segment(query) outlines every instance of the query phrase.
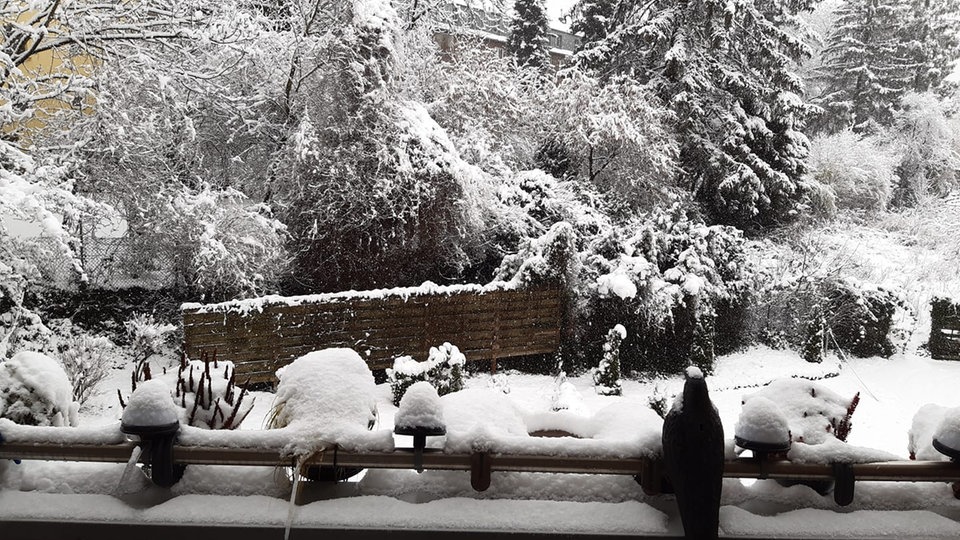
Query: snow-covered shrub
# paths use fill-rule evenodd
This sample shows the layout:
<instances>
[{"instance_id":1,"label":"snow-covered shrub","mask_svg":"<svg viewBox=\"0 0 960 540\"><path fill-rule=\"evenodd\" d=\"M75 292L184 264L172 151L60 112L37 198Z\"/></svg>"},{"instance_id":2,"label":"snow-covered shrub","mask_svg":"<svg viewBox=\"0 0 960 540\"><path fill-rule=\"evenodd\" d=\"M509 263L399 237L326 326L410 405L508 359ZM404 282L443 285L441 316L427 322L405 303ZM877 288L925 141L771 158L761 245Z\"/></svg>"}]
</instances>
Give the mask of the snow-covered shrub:
<instances>
[{"instance_id":1,"label":"snow-covered shrub","mask_svg":"<svg viewBox=\"0 0 960 540\"><path fill-rule=\"evenodd\" d=\"M950 104L933 94L909 94L903 98L904 109L899 113L892 134L894 138L901 146L902 158L897 169L898 180L895 192L895 202L900 205L912 206L927 195L941 197L948 194L959 185L958 176L960 169L960 136L958 132L960 121L949 116Z\"/></svg>"},{"instance_id":2,"label":"snow-covered shrub","mask_svg":"<svg viewBox=\"0 0 960 540\"><path fill-rule=\"evenodd\" d=\"M372 373L364 360L352 349L332 348L308 353L276 372L279 379L274 404L267 419L269 429L286 428L294 432L301 432L303 437L293 437L285 452L296 455L307 455L334 442L342 442L341 438L364 434L374 426L377 417L376 406L376 387Z\"/></svg>"},{"instance_id":3,"label":"snow-covered shrub","mask_svg":"<svg viewBox=\"0 0 960 540\"><path fill-rule=\"evenodd\" d=\"M199 292L207 299L220 300L256 295L272 289L286 264L285 237L286 227L271 216L269 208L262 204L251 204L243 193L230 189L218 191L204 189L196 192L179 192L173 195L162 209L166 221L157 224L164 228L164 237L173 242L182 265L182 277L190 289Z\"/></svg>"},{"instance_id":4,"label":"snow-covered shrub","mask_svg":"<svg viewBox=\"0 0 960 540\"><path fill-rule=\"evenodd\" d=\"M60 359L66 373L71 382L73 390L73 399L82 404L92 395L98 384L106 378L112 365L112 356L115 346L112 341L105 337L92 336L84 334L70 336L61 346Z\"/></svg>"},{"instance_id":5,"label":"snow-covered shrub","mask_svg":"<svg viewBox=\"0 0 960 540\"><path fill-rule=\"evenodd\" d=\"M814 306L806 329L807 333L803 347L804 357L811 361L820 360L827 349L839 349L859 357L881 356L889 358L895 351L892 336L894 317L898 310L906 309L902 298L891 290L850 278L824 280L818 284L819 302ZM819 345L820 355L816 354Z\"/></svg>"},{"instance_id":6,"label":"snow-covered shrub","mask_svg":"<svg viewBox=\"0 0 960 540\"><path fill-rule=\"evenodd\" d=\"M884 210L890 200L896 179L895 171L900 158L897 154L874 137L864 137L849 129L835 134L816 138L811 141L809 164L809 177L833 191L837 208L871 211Z\"/></svg>"},{"instance_id":7,"label":"snow-covered shrub","mask_svg":"<svg viewBox=\"0 0 960 540\"><path fill-rule=\"evenodd\" d=\"M601 395L622 395L622 390L620 379L620 344L626 337L627 331L622 325L618 324L607 333L607 337L603 347L603 356L593 376L596 392Z\"/></svg>"},{"instance_id":8,"label":"snow-covered shrub","mask_svg":"<svg viewBox=\"0 0 960 540\"><path fill-rule=\"evenodd\" d=\"M164 324L157 321L152 314L138 314L124 323L129 341L129 347L135 360L134 381L147 380L150 377L144 377L144 370L148 369L147 362L152 356L163 353L177 328L174 324Z\"/></svg>"},{"instance_id":9,"label":"snow-covered shrub","mask_svg":"<svg viewBox=\"0 0 960 540\"><path fill-rule=\"evenodd\" d=\"M711 369L716 341L715 319L722 313L731 335L727 343L739 344L736 337L737 311L732 308L745 301L750 291L753 270L745 255L745 242L739 230L722 226L707 226L677 203L668 211L656 213L622 230L594 239L583 261L584 270L582 280L594 286L586 295L586 307L580 314L580 341L583 346L597 348L602 341L599 331L622 322L629 334L621 346L621 365L626 369L676 373L692 363L706 370Z\"/></svg>"},{"instance_id":10,"label":"snow-covered shrub","mask_svg":"<svg viewBox=\"0 0 960 540\"><path fill-rule=\"evenodd\" d=\"M243 421L252 409L256 400L252 397L247 397L247 391L245 387L238 391L234 363L227 361L217 361L215 354L210 357L203 357L199 360L187 361L184 356L178 369L176 385L173 397L175 403L182 409L181 416L187 425L212 429L236 429Z\"/></svg>"},{"instance_id":11,"label":"snow-covered shrub","mask_svg":"<svg viewBox=\"0 0 960 540\"><path fill-rule=\"evenodd\" d=\"M432 347L429 352L427 361L419 362L409 356L403 356L396 358L392 369L387 369L386 374L391 387L394 404L398 405L408 388L418 382L428 382L442 395L459 391L463 388L462 370L466 360L464 356L457 347L446 342L439 347Z\"/></svg>"},{"instance_id":12,"label":"snow-covered shrub","mask_svg":"<svg viewBox=\"0 0 960 540\"><path fill-rule=\"evenodd\" d=\"M549 283L571 285L575 278L576 264L575 254L576 246L576 239L573 227L564 221L555 224L542 236L524 242L518 253L504 257L494 279L509 281L521 286L533 286Z\"/></svg>"},{"instance_id":13,"label":"snow-covered shrub","mask_svg":"<svg viewBox=\"0 0 960 540\"><path fill-rule=\"evenodd\" d=\"M80 405L72 400L73 391L69 380L63 369L57 361L41 353L22 351L0 364L0 417L9 419L19 424L41 426L76 426L78 422L77 412Z\"/></svg>"},{"instance_id":14,"label":"snow-covered shrub","mask_svg":"<svg viewBox=\"0 0 960 540\"><path fill-rule=\"evenodd\" d=\"M832 437L845 441L852 427L851 419L859 402L859 393L848 399L814 382L802 379L779 379L757 391L745 396L742 401L746 412L749 401L756 399L764 399L773 402L788 422L792 441L810 444L820 444Z\"/></svg>"},{"instance_id":15,"label":"snow-covered shrub","mask_svg":"<svg viewBox=\"0 0 960 540\"><path fill-rule=\"evenodd\" d=\"M152 373L149 362L142 362L131 375L131 395L135 396L143 384L152 381L161 381L169 388L175 389L167 392L172 407L176 408L181 423L206 429L221 429L230 430L238 428L254 406L254 397L248 397L246 388L238 389L235 372L235 365L229 361L218 361L215 354L210 355L202 354L200 360L189 360L183 355L176 374L165 369L161 375ZM130 403L125 402L118 389L121 405L125 410Z\"/></svg>"}]
</instances>

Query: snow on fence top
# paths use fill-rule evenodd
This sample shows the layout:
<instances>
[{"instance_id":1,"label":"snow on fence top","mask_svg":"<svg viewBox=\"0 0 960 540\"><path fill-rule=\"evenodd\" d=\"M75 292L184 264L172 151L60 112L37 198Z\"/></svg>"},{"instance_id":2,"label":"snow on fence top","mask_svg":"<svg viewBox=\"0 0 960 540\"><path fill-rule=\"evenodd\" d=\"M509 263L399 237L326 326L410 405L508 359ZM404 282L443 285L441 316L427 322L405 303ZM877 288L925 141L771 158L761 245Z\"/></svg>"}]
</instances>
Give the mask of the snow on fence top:
<instances>
[{"instance_id":1,"label":"snow on fence top","mask_svg":"<svg viewBox=\"0 0 960 540\"><path fill-rule=\"evenodd\" d=\"M487 285L438 286L430 283L417 287L286 297L274 296L209 305L183 304L184 348L190 358L216 351L217 358L235 362L237 382L272 382L277 369L308 352L329 347L344 347L356 350L372 369L390 367L396 357L405 355L425 359L430 348L446 342L456 345L470 361L554 353L559 346L563 316L563 292L557 285L525 289L503 282Z\"/></svg>"}]
</instances>

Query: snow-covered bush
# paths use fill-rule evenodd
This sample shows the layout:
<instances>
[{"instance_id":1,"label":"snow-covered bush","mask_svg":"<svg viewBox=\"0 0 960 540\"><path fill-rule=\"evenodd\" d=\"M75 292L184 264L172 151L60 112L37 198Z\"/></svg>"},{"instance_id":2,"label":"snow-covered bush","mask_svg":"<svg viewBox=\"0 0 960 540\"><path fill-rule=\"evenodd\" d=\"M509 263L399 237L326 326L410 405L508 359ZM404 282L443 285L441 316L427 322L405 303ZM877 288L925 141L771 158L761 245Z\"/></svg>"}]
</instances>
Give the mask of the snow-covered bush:
<instances>
[{"instance_id":1,"label":"snow-covered bush","mask_svg":"<svg viewBox=\"0 0 960 540\"><path fill-rule=\"evenodd\" d=\"M235 365L229 361L218 361L215 355L202 354L200 360L189 360L183 355L176 374L165 369L161 375L152 373L149 362L142 362L131 375L131 396L136 396L141 386L149 382L155 387L152 381L160 381L168 388L173 387L173 391L167 391L168 400L175 409L181 423L206 429L221 429L230 430L238 428L254 406L254 397L248 397L246 388L238 389L235 372ZM118 391L121 405L125 410L129 405Z\"/></svg>"},{"instance_id":2,"label":"snow-covered bush","mask_svg":"<svg viewBox=\"0 0 960 540\"><path fill-rule=\"evenodd\" d=\"M157 222L154 234L163 231L165 241L172 242L176 252L182 259L181 275L189 289L200 292L206 299L221 300L256 295L273 288L286 263L285 240L285 226L271 216L269 208L261 204L251 204L243 193L232 189L217 191L205 189L195 192L177 192L161 210L166 220Z\"/></svg>"},{"instance_id":3,"label":"snow-covered bush","mask_svg":"<svg viewBox=\"0 0 960 540\"><path fill-rule=\"evenodd\" d=\"M845 441L852 427L851 418L859 402L859 393L848 399L814 382L802 379L779 379L757 391L745 396L742 401L744 412L748 412L757 405L746 406L754 399L766 400L775 403L776 407L787 421L792 440L809 444L820 444L832 437ZM779 425L779 415L773 415L772 424Z\"/></svg>"},{"instance_id":4,"label":"snow-covered bush","mask_svg":"<svg viewBox=\"0 0 960 540\"><path fill-rule=\"evenodd\" d=\"M144 376L144 371L149 369L147 363L152 356L163 353L177 329L176 325L159 323L153 315L140 313L124 323L129 341L129 347L135 360L134 381L150 379Z\"/></svg>"},{"instance_id":5,"label":"snow-covered bush","mask_svg":"<svg viewBox=\"0 0 960 540\"><path fill-rule=\"evenodd\" d=\"M620 379L620 345L627 334L626 330L622 325L618 324L607 333L607 337L603 347L603 356L593 375L596 392L601 395L622 395L622 390Z\"/></svg>"},{"instance_id":6,"label":"snow-covered bush","mask_svg":"<svg viewBox=\"0 0 960 540\"><path fill-rule=\"evenodd\" d=\"M377 417L376 406L376 387L373 376L365 361L353 349L333 348L308 353L276 372L279 379L275 401L267 420L268 427L272 429L285 428L296 433L302 433L303 437L293 437L285 452L296 455L307 455L334 442L344 442L343 438L365 434L374 426Z\"/></svg>"},{"instance_id":7,"label":"snow-covered bush","mask_svg":"<svg viewBox=\"0 0 960 540\"><path fill-rule=\"evenodd\" d=\"M904 110L898 114L892 135L901 146L902 159L897 168L898 181L895 192L895 203L909 207L928 195L939 197L947 195L960 184L957 177L960 170L960 136L958 132L960 121L949 116L950 103L943 101L935 94L909 94L903 98Z\"/></svg>"},{"instance_id":8,"label":"snow-covered bush","mask_svg":"<svg viewBox=\"0 0 960 540\"><path fill-rule=\"evenodd\" d=\"M76 426L78 422L77 412L80 405L72 400L73 391L69 380L63 369L57 361L41 353L22 351L0 364L0 417L9 419L19 424L41 426Z\"/></svg>"},{"instance_id":9,"label":"snow-covered bush","mask_svg":"<svg viewBox=\"0 0 960 540\"><path fill-rule=\"evenodd\" d=\"M881 356L889 358L895 351L893 339L895 315L906 308L903 299L891 290L847 277L838 279L826 279L819 281L814 289L816 296L810 310L805 312L802 301L798 298L793 300L800 321L806 321L801 346L803 357L812 362L820 362L829 349L839 349L859 357Z\"/></svg>"},{"instance_id":10,"label":"snow-covered bush","mask_svg":"<svg viewBox=\"0 0 960 540\"><path fill-rule=\"evenodd\" d=\"M832 190L837 208L871 211L885 210L890 200L896 180L896 168L900 158L897 154L874 137L864 137L848 129L835 134L816 138L811 141L809 164L809 177Z\"/></svg>"},{"instance_id":11,"label":"snow-covered bush","mask_svg":"<svg viewBox=\"0 0 960 540\"><path fill-rule=\"evenodd\" d=\"M623 323L629 334L621 346L621 365L626 369L676 373L692 363L706 370L711 369L716 341L715 319L722 311L727 339L724 345L731 348L740 345L737 335L737 311L732 308L747 300L754 271L744 253L745 242L739 230L722 226L707 226L677 203L668 211L656 213L622 230L594 239L583 259L584 270L581 280L593 286L585 294L586 306L579 315L580 341L583 346L596 348L603 342L599 330Z\"/></svg>"},{"instance_id":12,"label":"snow-covered bush","mask_svg":"<svg viewBox=\"0 0 960 540\"><path fill-rule=\"evenodd\" d=\"M426 362L419 362L409 356L404 356L396 358L392 369L387 369L386 374L391 387L394 404L398 405L409 387L418 382L428 382L442 395L459 391L463 388L462 370L466 360L464 356L457 347L449 343L445 343L439 347L431 347Z\"/></svg>"},{"instance_id":13,"label":"snow-covered bush","mask_svg":"<svg viewBox=\"0 0 960 540\"><path fill-rule=\"evenodd\" d=\"M105 337L93 336L85 334L72 335L61 345L60 360L73 388L73 399L81 404L91 397L98 384L106 378L112 365L112 357L115 347L112 341Z\"/></svg>"}]
</instances>

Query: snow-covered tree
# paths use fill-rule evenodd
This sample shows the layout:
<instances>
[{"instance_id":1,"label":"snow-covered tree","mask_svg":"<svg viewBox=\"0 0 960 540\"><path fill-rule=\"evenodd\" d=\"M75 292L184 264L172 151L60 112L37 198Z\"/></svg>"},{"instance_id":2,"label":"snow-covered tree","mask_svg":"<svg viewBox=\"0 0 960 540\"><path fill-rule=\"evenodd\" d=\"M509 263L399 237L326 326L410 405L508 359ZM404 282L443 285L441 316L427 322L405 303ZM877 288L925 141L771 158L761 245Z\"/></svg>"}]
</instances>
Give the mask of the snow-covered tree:
<instances>
[{"instance_id":1,"label":"snow-covered tree","mask_svg":"<svg viewBox=\"0 0 960 540\"><path fill-rule=\"evenodd\" d=\"M951 72L954 64L960 55L960 0L910 0L910 16L900 30L900 37L906 49L906 54L914 66L913 78L909 86L916 92L924 92L936 89Z\"/></svg>"},{"instance_id":2,"label":"snow-covered tree","mask_svg":"<svg viewBox=\"0 0 960 540\"><path fill-rule=\"evenodd\" d=\"M543 0L516 0L514 4L514 15L511 24L507 47L511 54L515 57L518 64L539 69L550 67L549 40L547 35L549 28Z\"/></svg>"},{"instance_id":3,"label":"snow-covered tree","mask_svg":"<svg viewBox=\"0 0 960 540\"><path fill-rule=\"evenodd\" d=\"M903 41L902 24L910 19L910 5L899 0L845 0L837 10L835 25L824 50L823 81L824 91L815 101L825 110L819 125L831 131L852 127L856 132L873 132L880 126L890 126L903 95L911 85L918 68L917 59L910 56Z\"/></svg>"},{"instance_id":4,"label":"snow-covered tree","mask_svg":"<svg viewBox=\"0 0 960 540\"><path fill-rule=\"evenodd\" d=\"M899 145L902 157L896 171L899 178L894 193L894 202L901 205L913 205L928 195L942 197L951 193L958 185L958 172L960 168L960 139L958 119L950 115L951 104L930 93L920 94L909 93L903 99L904 109L896 116L892 137Z\"/></svg>"},{"instance_id":5,"label":"snow-covered tree","mask_svg":"<svg viewBox=\"0 0 960 540\"><path fill-rule=\"evenodd\" d=\"M802 100L803 84L790 67L809 53L805 44L783 27L798 8L806 8L810 2L728 2L717 0L690 0L682 2L656 0L623 2L615 12L608 35L578 53L577 61L586 66L602 66L601 73L630 75L649 86L674 112L681 145L680 157L687 186L709 210L714 220L748 226L762 226L787 220L794 216L801 195L798 182L803 173L808 141L801 131L810 109Z\"/></svg>"},{"instance_id":6,"label":"snow-covered tree","mask_svg":"<svg viewBox=\"0 0 960 540\"><path fill-rule=\"evenodd\" d=\"M572 7L571 14L573 18L570 27L571 32L581 35L581 49L588 47L595 42L600 41L607 37L610 30L610 25L617 4L615 0L580 0Z\"/></svg>"}]
</instances>

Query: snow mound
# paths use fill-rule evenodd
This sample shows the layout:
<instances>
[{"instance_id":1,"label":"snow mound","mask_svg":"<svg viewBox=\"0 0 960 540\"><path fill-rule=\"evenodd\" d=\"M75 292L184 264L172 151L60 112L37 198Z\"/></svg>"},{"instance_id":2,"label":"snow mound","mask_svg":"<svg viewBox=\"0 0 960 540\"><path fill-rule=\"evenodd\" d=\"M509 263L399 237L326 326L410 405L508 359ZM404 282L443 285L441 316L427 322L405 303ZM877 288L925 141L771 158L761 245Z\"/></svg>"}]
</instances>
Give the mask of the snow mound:
<instances>
[{"instance_id":1,"label":"snow mound","mask_svg":"<svg viewBox=\"0 0 960 540\"><path fill-rule=\"evenodd\" d=\"M926 404L919 409L913 418L908 437L908 452L913 459L935 461L949 459L932 446L933 439L949 408L935 404Z\"/></svg>"},{"instance_id":2,"label":"snow mound","mask_svg":"<svg viewBox=\"0 0 960 540\"><path fill-rule=\"evenodd\" d=\"M483 388L475 388L449 394L440 398L442 406L442 413L447 425L447 439L445 448L446 452L469 452L475 450L487 450L495 445L496 440L514 436L528 436L527 429L521 417L511 401L503 393Z\"/></svg>"},{"instance_id":3,"label":"snow mound","mask_svg":"<svg viewBox=\"0 0 960 540\"><path fill-rule=\"evenodd\" d=\"M690 366L685 369L685 374L687 378L692 379L703 379L704 376L701 370L695 366Z\"/></svg>"},{"instance_id":4,"label":"snow mound","mask_svg":"<svg viewBox=\"0 0 960 540\"><path fill-rule=\"evenodd\" d=\"M159 426L177 423L179 419L178 409L174 403L169 389L165 383L157 378L140 383L130 398L122 414L122 424L126 426Z\"/></svg>"},{"instance_id":5,"label":"snow mound","mask_svg":"<svg viewBox=\"0 0 960 540\"><path fill-rule=\"evenodd\" d=\"M835 433L849 428L842 427L847 420L848 412L855 405L856 397L852 399L846 398L814 382L802 379L780 379L757 391L744 397L742 403L745 407L753 399L764 398L775 402L788 420L790 431L795 442L805 442L809 444L819 444L833 438Z\"/></svg>"},{"instance_id":6,"label":"snow mound","mask_svg":"<svg viewBox=\"0 0 960 540\"><path fill-rule=\"evenodd\" d=\"M72 385L60 364L52 358L41 353L22 350L0 365L0 416L22 423L35 425L74 426L78 424L77 412L79 405L72 400L73 393Z\"/></svg>"},{"instance_id":7,"label":"snow mound","mask_svg":"<svg viewBox=\"0 0 960 540\"><path fill-rule=\"evenodd\" d=\"M954 450L960 451L960 407L945 410L941 421L938 425L933 438L943 445Z\"/></svg>"},{"instance_id":8,"label":"snow mound","mask_svg":"<svg viewBox=\"0 0 960 540\"><path fill-rule=\"evenodd\" d=\"M429 382L421 381L409 386L400 402L399 409L395 417L395 423L396 427L409 428L418 427L432 429L444 429L445 425L440 399L436 389Z\"/></svg>"},{"instance_id":9,"label":"snow mound","mask_svg":"<svg viewBox=\"0 0 960 540\"><path fill-rule=\"evenodd\" d=\"M375 436L369 432L376 420L375 381L367 365L355 350L344 348L332 348L308 353L277 372L279 380L275 401L269 422L271 428L284 428L291 437L284 448L285 454L306 455L334 444L350 447L363 446L363 442Z\"/></svg>"},{"instance_id":10,"label":"snow mound","mask_svg":"<svg viewBox=\"0 0 960 540\"><path fill-rule=\"evenodd\" d=\"M739 418L735 427L735 433L737 437L753 442L774 444L785 443L790 440L789 422L777 404L763 396L759 396L749 400L744 404Z\"/></svg>"}]
</instances>

